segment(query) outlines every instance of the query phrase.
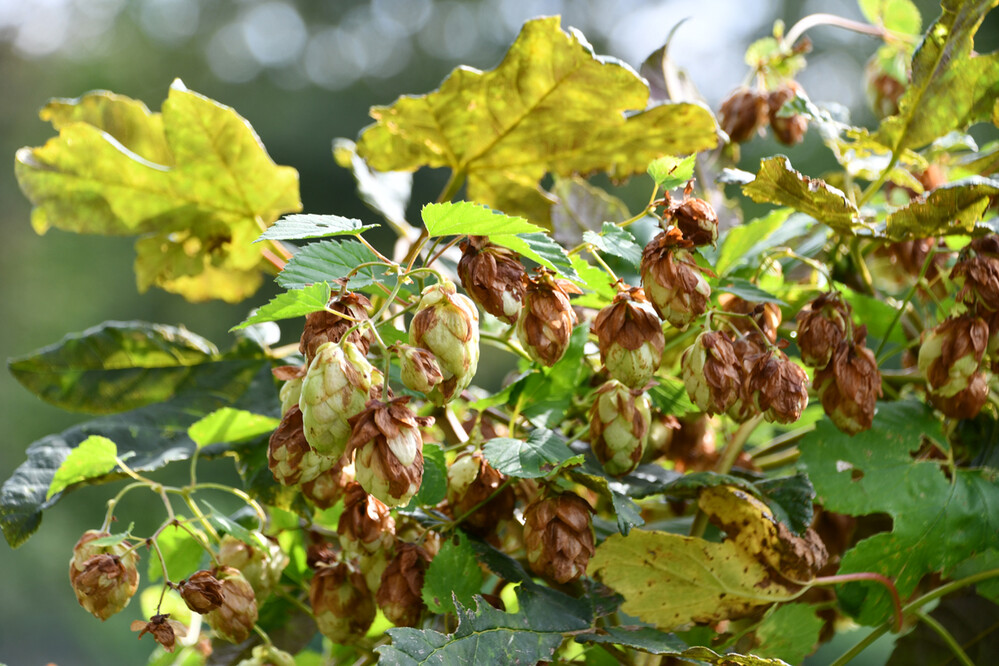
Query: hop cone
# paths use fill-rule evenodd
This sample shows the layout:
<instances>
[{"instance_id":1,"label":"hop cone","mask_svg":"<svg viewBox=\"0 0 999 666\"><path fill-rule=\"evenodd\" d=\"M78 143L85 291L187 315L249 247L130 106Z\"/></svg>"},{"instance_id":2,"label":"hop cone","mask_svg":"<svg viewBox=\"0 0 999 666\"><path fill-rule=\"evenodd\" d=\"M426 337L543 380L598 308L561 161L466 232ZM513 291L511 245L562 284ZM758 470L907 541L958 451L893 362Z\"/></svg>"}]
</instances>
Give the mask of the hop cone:
<instances>
[{"instance_id":1,"label":"hop cone","mask_svg":"<svg viewBox=\"0 0 999 666\"><path fill-rule=\"evenodd\" d=\"M768 95L768 112L770 124L776 139L784 145L791 146L801 142L807 130L808 122L804 116L797 114L782 117L778 113L783 105L801 93L801 88L796 82L790 81Z\"/></svg>"},{"instance_id":2,"label":"hop cone","mask_svg":"<svg viewBox=\"0 0 999 666\"><path fill-rule=\"evenodd\" d=\"M404 543L399 545L396 553L384 571L376 597L376 602L387 618L395 625L413 627L417 625L426 606L422 598L422 591L425 574L431 558L424 548L412 543Z\"/></svg>"},{"instance_id":3,"label":"hop cone","mask_svg":"<svg viewBox=\"0 0 999 666\"><path fill-rule=\"evenodd\" d=\"M223 601L222 586L210 570L200 570L178 584L177 588L189 609L200 614L205 614L220 607Z\"/></svg>"},{"instance_id":4,"label":"hop cone","mask_svg":"<svg viewBox=\"0 0 999 666\"><path fill-rule=\"evenodd\" d=\"M340 543L348 558L359 560L369 591L376 592L380 584L381 576L394 549L396 528L395 523L387 506L375 497L366 493L358 482L348 484L344 496L344 510L340 517L337 530L340 538Z\"/></svg>"},{"instance_id":5,"label":"hop cone","mask_svg":"<svg viewBox=\"0 0 999 666\"><path fill-rule=\"evenodd\" d=\"M572 493L563 493L534 501L525 511L524 540L529 564L533 572L564 584L576 579L585 572L589 559L594 553L594 539L591 522L592 509L586 501Z\"/></svg>"},{"instance_id":6,"label":"hop cone","mask_svg":"<svg viewBox=\"0 0 999 666\"><path fill-rule=\"evenodd\" d=\"M684 200L669 207L668 216L680 231L684 240L696 246L716 244L718 239L718 217L713 207L707 201L697 198L685 198Z\"/></svg>"},{"instance_id":7,"label":"hop cone","mask_svg":"<svg viewBox=\"0 0 999 666\"><path fill-rule=\"evenodd\" d=\"M736 356L731 340L724 332L707 331L699 335L691 346L684 353L681 359L682 375L686 389L692 401L700 410L709 414L723 413L733 406L738 398L744 374L739 360Z\"/></svg>"},{"instance_id":8,"label":"hop cone","mask_svg":"<svg viewBox=\"0 0 999 666\"><path fill-rule=\"evenodd\" d=\"M275 378L284 382L279 391L279 396L282 405L281 414L286 414L291 407L298 407L300 398L302 385L307 371L307 366L292 366L281 366L273 369L272 372Z\"/></svg>"},{"instance_id":9,"label":"hop cone","mask_svg":"<svg viewBox=\"0 0 999 666\"><path fill-rule=\"evenodd\" d=\"M604 384L596 391L596 398L589 411L591 448L607 473L613 476L621 476L635 469L640 462L647 442L651 419L649 402L639 389L630 389L613 378Z\"/></svg>"},{"instance_id":10,"label":"hop cone","mask_svg":"<svg viewBox=\"0 0 999 666\"><path fill-rule=\"evenodd\" d=\"M828 292L821 295L802 308L796 316L797 326L797 343L800 349L802 362L810 367L819 368L826 366L841 343L845 341L851 318L851 307L835 292Z\"/></svg>"},{"instance_id":11,"label":"hop cone","mask_svg":"<svg viewBox=\"0 0 999 666\"><path fill-rule=\"evenodd\" d=\"M618 292L612 304L602 309L593 321L593 332L598 336L600 356L611 377L633 388L642 388L650 381L660 365L665 343L660 321L641 288L630 288Z\"/></svg>"},{"instance_id":12,"label":"hop cone","mask_svg":"<svg viewBox=\"0 0 999 666\"><path fill-rule=\"evenodd\" d=\"M366 296L352 292L347 292L342 295L334 294L327 306L336 313L323 310L307 315L303 333L301 337L299 349L309 364L314 359L320 347L327 342L339 343L345 332L357 324L357 320L363 321L369 319L368 310L372 305ZM367 354L373 336L367 327L362 326L354 330L348 337L348 341L357 346L362 356Z\"/></svg>"},{"instance_id":13,"label":"hop cone","mask_svg":"<svg viewBox=\"0 0 999 666\"><path fill-rule=\"evenodd\" d=\"M766 96L754 90L747 88L740 88L729 95L723 102L720 109L721 126L733 143L742 143L750 139L756 131L767 123L768 107Z\"/></svg>"},{"instance_id":14,"label":"hop cone","mask_svg":"<svg viewBox=\"0 0 999 666\"><path fill-rule=\"evenodd\" d=\"M318 453L309 443L305 436L302 413L297 405L292 405L284 415L279 425L271 435L268 448L268 466L277 482L286 486L292 486L313 480L336 464L336 458Z\"/></svg>"},{"instance_id":15,"label":"hop cone","mask_svg":"<svg viewBox=\"0 0 999 666\"><path fill-rule=\"evenodd\" d=\"M790 423L798 420L808 401L807 385L808 377L804 370L792 361L782 351L770 351L758 360L749 377L749 385L757 408L769 422Z\"/></svg>"},{"instance_id":16,"label":"hop cone","mask_svg":"<svg viewBox=\"0 0 999 666\"><path fill-rule=\"evenodd\" d=\"M479 356L478 312L473 303L468 297L457 293L455 285L449 279L423 289L418 311L410 325L410 344L431 351L436 358L443 378L428 394L428 398L437 405L442 405L461 393L470 383L476 372Z\"/></svg>"},{"instance_id":17,"label":"hop cone","mask_svg":"<svg viewBox=\"0 0 999 666\"><path fill-rule=\"evenodd\" d=\"M310 585L310 601L317 624L321 633L335 643L348 643L362 638L374 620L376 609L363 575L345 561L327 566L319 565Z\"/></svg>"},{"instance_id":18,"label":"hop cone","mask_svg":"<svg viewBox=\"0 0 999 666\"><path fill-rule=\"evenodd\" d=\"M428 395L445 379L436 358L433 353L425 349L408 345L401 344L396 346L400 362L401 378L405 386L410 389Z\"/></svg>"},{"instance_id":19,"label":"hop cone","mask_svg":"<svg viewBox=\"0 0 999 666\"><path fill-rule=\"evenodd\" d=\"M512 518L515 502L515 497L512 487L505 488L493 497L493 495L506 480L505 476L489 465L479 451L463 453L456 457L448 470L447 500L455 517L468 515L461 524L462 529L477 536L484 536L494 532L500 522ZM467 513L485 501L490 500L471 514Z\"/></svg>"},{"instance_id":20,"label":"hop cone","mask_svg":"<svg viewBox=\"0 0 999 666\"><path fill-rule=\"evenodd\" d=\"M242 660L235 665L237 666L295 666L296 662L292 655L271 645L259 645L253 648L250 658Z\"/></svg>"},{"instance_id":21,"label":"hop cone","mask_svg":"<svg viewBox=\"0 0 999 666\"><path fill-rule=\"evenodd\" d=\"M123 543L107 546L90 545L95 540L110 535L106 532L87 530L75 545L69 565L70 581L79 603L89 612L103 621L126 607L138 587L137 554L133 551L126 552L128 546Z\"/></svg>"},{"instance_id":22,"label":"hop cone","mask_svg":"<svg viewBox=\"0 0 999 666\"><path fill-rule=\"evenodd\" d=\"M881 377L874 354L863 344L867 329L861 326L857 331L853 342L841 342L826 367L816 372L813 385L817 391L825 412L840 430L851 435L869 429L872 425L877 397L881 395Z\"/></svg>"},{"instance_id":23,"label":"hop cone","mask_svg":"<svg viewBox=\"0 0 999 666\"><path fill-rule=\"evenodd\" d=\"M251 633L258 617L257 604L253 589L245 577L236 569L223 565L214 574L222 586L223 602L221 606L205 615L206 621L219 637L233 643L239 643L247 639Z\"/></svg>"},{"instance_id":24,"label":"hop cone","mask_svg":"<svg viewBox=\"0 0 999 666\"><path fill-rule=\"evenodd\" d=\"M962 253L959 260L952 269L951 276L961 286L957 298L980 312L985 311L993 312L999 311L999 235L993 234L974 239Z\"/></svg>"},{"instance_id":25,"label":"hop cone","mask_svg":"<svg viewBox=\"0 0 999 666\"><path fill-rule=\"evenodd\" d=\"M458 272L462 285L471 297L476 302L488 313L511 324L517 321L525 296L526 270L512 250L490 243L486 237L478 236L470 236L459 245L463 253L458 265Z\"/></svg>"},{"instance_id":26,"label":"hop cone","mask_svg":"<svg viewBox=\"0 0 999 666\"><path fill-rule=\"evenodd\" d=\"M640 272L645 293L658 314L672 325L682 329L706 311L707 303L711 290L694 261L692 253L681 247L685 243L679 231L675 229L658 235L644 248Z\"/></svg>"},{"instance_id":27,"label":"hop cone","mask_svg":"<svg viewBox=\"0 0 999 666\"><path fill-rule=\"evenodd\" d=\"M342 497L347 485L354 481L353 465L345 465L346 457L339 460L333 467L319 474L315 479L301 484L301 494L322 510L330 508Z\"/></svg>"},{"instance_id":28,"label":"hop cone","mask_svg":"<svg viewBox=\"0 0 999 666\"><path fill-rule=\"evenodd\" d=\"M227 534L222 539L219 549L218 559L221 565L238 570L252 587L256 594L262 598L267 597L277 584L283 571L290 561L288 557L276 542L267 537L259 535L260 540L264 543L264 547L248 544Z\"/></svg>"},{"instance_id":29,"label":"hop cone","mask_svg":"<svg viewBox=\"0 0 999 666\"><path fill-rule=\"evenodd\" d=\"M549 367L554 365L565 353L577 318L569 300L568 293L582 293L579 289L569 281L555 278L551 272L541 269L537 277L529 279L525 299L525 304L517 323L517 332L519 340L532 359Z\"/></svg>"},{"instance_id":30,"label":"hop cone","mask_svg":"<svg viewBox=\"0 0 999 666\"><path fill-rule=\"evenodd\" d=\"M989 339L989 327L985 321L971 314L948 318L929 331L924 333L918 356L918 368L927 381L932 394L939 398L949 398L968 388L974 376L979 370Z\"/></svg>"}]
</instances>

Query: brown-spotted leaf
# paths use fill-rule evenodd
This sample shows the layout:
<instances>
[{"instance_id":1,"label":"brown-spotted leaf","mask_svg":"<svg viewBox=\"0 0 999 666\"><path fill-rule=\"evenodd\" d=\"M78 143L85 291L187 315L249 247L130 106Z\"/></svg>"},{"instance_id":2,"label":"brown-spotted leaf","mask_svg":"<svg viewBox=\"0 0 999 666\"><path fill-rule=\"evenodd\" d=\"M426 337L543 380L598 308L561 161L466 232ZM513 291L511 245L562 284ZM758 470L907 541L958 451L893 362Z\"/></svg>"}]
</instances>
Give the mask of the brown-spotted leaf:
<instances>
[{"instance_id":1,"label":"brown-spotted leaf","mask_svg":"<svg viewBox=\"0 0 999 666\"><path fill-rule=\"evenodd\" d=\"M890 239L896 240L953 234L966 234L972 232L988 206L990 198L999 195L999 181L980 177L972 177L936 188L925 197L912 202L907 206L888 215L886 222L886 231Z\"/></svg>"},{"instance_id":2,"label":"brown-spotted leaf","mask_svg":"<svg viewBox=\"0 0 999 666\"><path fill-rule=\"evenodd\" d=\"M757 202L767 202L791 207L824 223L837 231L849 233L861 223L859 211L843 192L819 179L812 179L795 170L786 157L779 155L762 160L760 168L754 180L743 187L743 192Z\"/></svg>"},{"instance_id":3,"label":"brown-spotted leaf","mask_svg":"<svg viewBox=\"0 0 999 666\"><path fill-rule=\"evenodd\" d=\"M264 264L259 248L251 242L282 214L300 210L297 171L274 164L248 122L231 109L189 90L176 80L160 114L151 113L141 103L105 92L95 92L76 100L56 100L42 110L42 118L51 121L60 134L38 148L23 148L17 152L15 171L22 190L35 206L31 221L39 234L52 227L70 231L111 235L140 235L136 273L142 291L153 284L197 301L216 297L235 302L251 294L261 282L259 273Z\"/></svg>"},{"instance_id":4,"label":"brown-spotted leaf","mask_svg":"<svg viewBox=\"0 0 999 666\"><path fill-rule=\"evenodd\" d=\"M664 154L691 154L717 145L716 124L710 111L697 104L664 104L646 109L649 96L648 86L632 69L614 60L597 57L580 33L562 31L559 16L529 20L499 66L486 72L464 67L456 68L437 90L425 95L401 97L390 106L371 108L376 123L362 132L357 149L370 166L378 171L414 170L422 166L447 167L467 178L467 198L505 212L548 224L551 198L537 185L547 172L562 176L608 170L616 178L644 172L650 160Z\"/></svg>"}]
</instances>

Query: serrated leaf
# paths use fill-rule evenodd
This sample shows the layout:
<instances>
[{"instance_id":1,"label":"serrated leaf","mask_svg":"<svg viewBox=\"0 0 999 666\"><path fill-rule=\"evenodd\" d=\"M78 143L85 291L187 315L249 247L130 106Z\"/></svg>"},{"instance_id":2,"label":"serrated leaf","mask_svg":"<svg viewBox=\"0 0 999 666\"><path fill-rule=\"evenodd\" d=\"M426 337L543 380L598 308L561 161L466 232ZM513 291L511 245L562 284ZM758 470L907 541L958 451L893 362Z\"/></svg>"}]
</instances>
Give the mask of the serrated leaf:
<instances>
[{"instance_id":1,"label":"serrated leaf","mask_svg":"<svg viewBox=\"0 0 999 666\"><path fill-rule=\"evenodd\" d=\"M651 627L636 627L632 628L618 627L607 627L598 629L591 633L580 634L575 637L577 641L601 644L612 644L635 648L647 653L661 655L679 656L687 646L684 642L673 634L666 633Z\"/></svg>"},{"instance_id":2,"label":"serrated leaf","mask_svg":"<svg viewBox=\"0 0 999 666\"><path fill-rule=\"evenodd\" d=\"M878 534L861 541L843 556L839 573L876 572L892 578L902 598L908 597L925 574L951 568L974 553L994 545L999 528L999 484L993 471L956 468L948 479L937 460L916 460L910 455L921 447L925 439L944 443L940 422L929 407L916 401L879 402L872 429L851 437L842 433L826 418L800 443L801 459L816 489L818 501L828 510L853 515L888 513L893 519L893 531ZM863 624L880 623L891 615L891 603L884 589L864 583L848 583L841 588L840 603Z\"/></svg>"},{"instance_id":3,"label":"serrated leaf","mask_svg":"<svg viewBox=\"0 0 999 666\"><path fill-rule=\"evenodd\" d=\"M435 506L445 498L447 487L447 467L443 450L435 444L425 443L423 448L424 472L420 488L407 508L414 509L419 506Z\"/></svg>"},{"instance_id":4,"label":"serrated leaf","mask_svg":"<svg viewBox=\"0 0 999 666\"><path fill-rule=\"evenodd\" d=\"M198 570L200 564L206 553L202 547L188 531L178 526L174 525L165 528L157 538L157 544L163 556L170 579L175 582L186 578ZM158 557L149 557L148 561L147 574L151 583L163 577L163 569ZM195 529L189 525L188 529Z\"/></svg>"},{"instance_id":5,"label":"serrated leaf","mask_svg":"<svg viewBox=\"0 0 999 666\"><path fill-rule=\"evenodd\" d=\"M405 225L405 229L411 229L406 222L406 211L412 192L412 173L398 171L380 172L372 169L357 155L355 142L344 138L335 138L333 142L333 155L338 165L351 171L357 185L358 194L367 205L391 223L398 226Z\"/></svg>"},{"instance_id":6,"label":"serrated leaf","mask_svg":"<svg viewBox=\"0 0 999 666\"><path fill-rule=\"evenodd\" d=\"M802 664L805 657L812 653L818 643L824 620L816 615L815 607L808 604L795 603L780 606L763 620L755 631L757 642L753 649L754 656L778 658L790 664Z\"/></svg>"},{"instance_id":7,"label":"serrated leaf","mask_svg":"<svg viewBox=\"0 0 999 666\"><path fill-rule=\"evenodd\" d=\"M578 254L574 254L570 258L574 269L581 279L586 288L592 292L575 299L575 303L590 307L602 307L612 301L617 292L610 277L606 271L590 264Z\"/></svg>"},{"instance_id":8,"label":"serrated leaf","mask_svg":"<svg viewBox=\"0 0 999 666\"><path fill-rule=\"evenodd\" d=\"M621 258L637 271L642 258L642 249L637 243L634 236L629 232L613 223L605 222L599 234L589 231L584 233L583 240L604 252Z\"/></svg>"},{"instance_id":9,"label":"serrated leaf","mask_svg":"<svg viewBox=\"0 0 999 666\"><path fill-rule=\"evenodd\" d=\"M528 222L524 218L504 214L487 206L465 201L427 204L420 211L429 238L453 235L473 235L484 236L526 234L545 231L544 229Z\"/></svg>"},{"instance_id":10,"label":"serrated leaf","mask_svg":"<svg viewBox=\"0 0 999 666\"><path fill-rule=\"evenodd\" d=\"M426 571L422 593L423 600L433 613L456 613L455 601L466 607L474 603L473 597L480 593L483 580L482 572L476 559L475 552L464 533L459 530L442 544L438 553L434 557Z\"/></svg>"},{"instance_id":11,"label":"serrated leaf","mask_svg":"<svg viewBox=\"0 0 999 666\"><path fill-rule=\"evenodd\" d=\"M422 166L447 167L467 178L467 198L547 225L552 201L539 190L538 184L547 172L562 176L606 170L616 179L644 171L650 161L664 154L690 154L716 146L716 123L707 108L693 104L666 104L646 109L649 94L647 84L628 67L609 58L598 58L579 33L561 31L558 16L529 20L499 66L487 73L465 67L454 70L437 90L426 95L402 97L389 107L374 107L370 112L376 122L361 134L357 150L377 170L414 170Z\"/></svg>"},{"instance_id":12,"label":"serrated leaf","mask_svg":"<svg viewBox=\"0 0 999 666\"><path fill-rule=\"evenodd\" d=\"M713 290L733 294L749 302L762 303L773 303L780 306L787 306L787 303L757 286L747 280L729 277L718 281L718 283L712 286Z\"/></svg>"},{"instance_id":13,"label":"serrated leaf","mask_svg":"<svg viewBox=\"0 0 999 666\"><path fill-rule=\"evenodd\" d=\"M554 431L537 428L524 440L509 438L495 438L488 441L482 447L483 455L492 467L504 474L519 478L539 478L551 475L563 467L583 463L583 457L574 454Z\"/></svg>"},{"instance_id":14,"label":"serrated leaf","mask_svg":"<svg viewBox=\"0 0 999 666\"><path fill-rule=\"evenodd\" d=\"M621 222L631 217L627 205L620 199L600 187L593 185L579 175L566 178L556 177L551 192L557 199L551 210L552 234L556 241L568 247L575 246L581 241L583 231L599 229L604 222Z\"/></svg>"},{"instance_id":15,"label":"serrated leaf","mask_svg":"<svg viewBox=\"0 0 999 666\"><path fill-rule=\"evenodd\" d=\"M647 168L647 173L651 176L658 186L667 191L685 185L693 176L696 160L696 154L683 158L679 158L671 156L663 156L652 161Z\"/></svg>"},{"instance_id":16,"label":"serrated leaf","mask_svg":"<svg viewBox=\"0 0 999 666\"><path fill-rule=\"evenodd\" d=\"M917 35L921 32L922 20L919 10L910 0L859 0L860 9L868 21L876 25L880 25L892 31L910 35Z\"/></svg>"},{"instance_id":17,"label":"serrated leaf","mask_svg":"<svg viewBox=\"0 0 999 666\"><path fill-rule=\"evenodd\" d=\"M843 192L819 179L812 179L793 169L788 159L783 156L775 156L761 160L761 166L753 182L744 185L742 191L756 202L767 202L789 207L811 216L838 231L849 233L860 223L859 211Z\"/></svg>"},{"instance_id":18,"label":"serrated leaf","mask_svg":"<svg viewBox=\"0 0 999 666\"><path fill-rule=\"evenodd\" d=\"M188 436L196 443L199 448L212 444L237 442L262 436L270 433L279 425L280 419L230 407L225 407L215 411L192 424L187 430Z\"/></svg>"},{"instance_id":19,"label":"serrated leaf","mask_svg":"<svg viewBox=\"0 0 999 666\"><path fill-rule=\"evenodd\" d=\"M300 289L293 289L277 295L266 304L255 310L252 315L236 326L230 329L231 332L243 329L254 324L304 316L313 312L325 310L330 300L331 292L329 284L321 281Z\"/></svg>"},{"instance_id":20,"label":"serrated leaf","mask_svg":"<svg viewBox=\"0 0 999 666\"><path fill-rule=\"evenodd\" d=\"M905 148L919 149L952 130L963 129L973 122L989 120L999 89L999 54L972 55L974 37L986 13L997 5L997 0L942 0L942 14L929 29L913 55L910 82L899 102L899 113L883 120L874 138L897 153Z\"/></svg>"},{"instance_id":21,"label":"serrated leaf","mask_svg":"<svg viewBox=\"0 0 999 666\"><path fill-rule=\"evenodd\" d=\"M616 517L618 531L626 536L633 527L639 527L645 524L638 506L629 496L627 486L615 479L608 478L598 463L592 459L587 459L582 468L572 470L571 475L573 479L585 486L600 493L610 500Z\"/></svg>"},{"instance_id":22,"label":"serrated leaf","mask_svg":"<svg viewBox=\"0 0 999 666\"><path fill-rule=\"evenodd\" d=\"M333 215L303 214L287 215L278 220L255 240L255 243L268 239L287 240L321 238L342 235L358 235L369 229L376 228L380 225L364 225L360 220Z\"/></svg>"},{"instance_id":23,"label":"serrated leaf","mask_svg":"<svg viewBox=\"0 0 999 666\"><path fill-rule=\"evenodd\" d=\"M179 80L172 85L161 114L150 114L136 102L104 92L92 93L78 100L58 100L41 112L60 132L40 148L23 148L17 152L15 170L20 187L35 206L31 222L40 234L52 226L69 231L110 235L147 235L138 242L137 280L141 291L154 284L194 300L221 298L234 303L256 290L265 259L250 244L260 230L284 213L300 210L297 171L275 165L248 123L231 109L186 89Z\"/></svg>"},{"instance_id":24,"label":"serrated leaf","mask_svg":"<svg viewBox=\"0 0 999 666\"><path fill-rule=\"evenodd\" d=\"M679 417L698 410L689 398L683 381L672 377L656 377L657 384L648 389L647 394L653 406L661 412Z\"/></svg>"},{"instance_id":25,"label":"serrated leaf","mask_svg":"<svg viewBox=\"0 0 999 666\"><path fill-rule=\"evenodd\" d=\"M580 276L576 274L566 250L545 233L526 233L515 235L499 235L489 238L493 243L506 247L554 271L563 277L575 281L581 281Z\"/></svg>"},{"instance_id":26,"label":"serrated leaf","mask_svg":"<svg viewBox=\"0 0 999 666\"><path fill-rule=\"evenodd\" d=\"M886 220L886 232L891 240L896 240L953 234L969 234L975 229L975 225L982 217L989 204L990 197L999 196L999 181L978 177L971 178L937 187L923 200L915 200L907 206L889 214Z\"/></svg>"},{"instance_id":27,"label":"serrated leaf","mask_svg":"<svg viewBox=\"0 0 999 666\"><path fill-rule=\"evenodd\" d=\"M79 333L69 334L57 343L9 361L9 369L18 381L41 399L67 410L97 414L118 412L169 399L179 386L201 371L198 367L217 359L218 351L211 342L182 328L142 322L121 322L109 321Z\"/></svg>"},{"instance_id":28,"label":"serrated leaf","mask_svg":"<svg viewBox=\"0 0 999 666\"><path fill-rule=\"evenodd\" d=\"M68 455L55 472L45 497L46 500L73 484L104 475L113 470L117 465L117 448L115 443L105 437L93 435L83 441L74 449Z\"/></svg>"},{"instance_id":29,"label":"serrated leaf","mask_svg":"<svg viewBox=\"0 0 999 666\"><path fill-rule=\"evenodd\" d=\"M253 547L265 548L265 545L256 532L252 532L230 518L203 499L201 503L208 509L207 513L207 518L214 528L220 532L227 534Z\"/></svg>"},{"instance_id":30,"label":"serrated leaf","mask_svg":"<svg viewBox=\"0 0 999 666\"><path fill-rule=\"evenodd\" d=\"M385 270L378 266L368 266L358 269L361 264L380 261L363 243L352 240L345 241L321 241L308 244L291 258L277 277L278 284L287 289L299 289L315 283L330 282L351 276L347 286L354 289L361 289L379 280L378 276Z\"/></svg>"},{"instance_id":31,"label":"serrated leaf","mask_svg":"<svg viewBox=\"0 0 999 666\"><path fill-rule=\"evenodd\" d=\"M98 547L109 547L117 545L124 542L126 539L130 538L134 523L131 523L126 531L111 534L107 536L97 538L89 542L91 546Z\"/></svg>"}]
</instances>

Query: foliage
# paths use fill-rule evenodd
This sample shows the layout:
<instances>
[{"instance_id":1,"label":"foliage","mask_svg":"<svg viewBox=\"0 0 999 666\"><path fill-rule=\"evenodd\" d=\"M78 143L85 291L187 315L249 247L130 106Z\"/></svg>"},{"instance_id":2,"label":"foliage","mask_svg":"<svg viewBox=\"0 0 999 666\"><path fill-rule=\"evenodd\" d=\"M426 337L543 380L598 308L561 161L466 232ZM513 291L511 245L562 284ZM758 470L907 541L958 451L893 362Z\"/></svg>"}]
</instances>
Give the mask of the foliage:
<instances>
[{"instance_id":1,"label":"foliage","mask_svg":"<svg viewBox=\"0 0 999 666\"><path fill-rule=\"evenodd\" d=\"M966 660L955 613L989 614L996 599L999 472L996 468L999 277L994 143L980 150L966 132L973 123L996 122L997 55L974 52L974 35L995 0L949 0L916 47L923 19L910 0L860 0L867 26L821 14L754 42L745 56L756 87L738 90L715 115L699 103L663 101L667 70L650 86L625 64L596 55L579 32L561 30L558 17L530 20L495 70L455 69L435 91L371 109L374 124L334 144L334 156L395 238L393 248L375 247L367 220L300 212L297 172L273 163L250 126L236 112L174 83L160 113L108 91L49 103L41 113L59 134L43 146L17 151L17 174L36 229L136 236L138 288L160 287L194 299L246 300L270 272L283 291L231 327L237 338L226 352L184 328L139 322L109 322L8 362L13 375L39 399L95 418L27 446L27 459L0 488L0 527L13 548L32 537L46 510L79 486L127 480L110 500L105 521L76 545L71 582L84 607L107 610L106 591L119 609L136 590L92 584L141 553L149 585L138 597L152 624L164 612L195 630L175 646L161 617L151 663L206 663L198 632L214 639L213 663L243 663L277 648L296 654L297 663L637 663L639 652L702 663L761 665L800 662L847 617L880 633L905 628L893 661L932 651ZM812 102L793 78L807 60L801 31L822 21L878 35L883 42L871 65L885 117L876 128L861 128ZM777 140L794 145L809 126L819 132L837 170L808 176L791 167L796 153L764 156L755 174L736 169L739 146L769 125ZM162 522L151 534L109 530L119 506L143 488L163 500ZM437 202L420 202L419 225L407 221L412 170L445 167L451 175ZM200 481L199 460L223 456L235 460L240 487ZM623 189L601 187L593 174L635 179L649 196L636 207ZM274 321L305 318L302 336L279 347ZM163 485L157 470L181 462L190 476L181 486ZM509 373L496 391L477 366L486 356ZM227 492L245 506L231 515L216 510L208 493ZM987 655L992 638L983 626L969 652ZM674 67L661 48L644 66ZM943 596L932 616L923 607Z\"/></svg>"}]
</instances>

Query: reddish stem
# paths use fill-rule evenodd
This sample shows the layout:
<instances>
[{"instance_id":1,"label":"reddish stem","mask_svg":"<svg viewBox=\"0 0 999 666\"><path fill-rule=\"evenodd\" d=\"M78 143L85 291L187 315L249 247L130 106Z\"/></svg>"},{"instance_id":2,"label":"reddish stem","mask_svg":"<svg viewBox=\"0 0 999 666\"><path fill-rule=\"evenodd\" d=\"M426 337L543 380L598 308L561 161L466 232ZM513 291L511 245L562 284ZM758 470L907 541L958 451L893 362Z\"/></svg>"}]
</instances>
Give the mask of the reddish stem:
<instances>
[{"instance_id":1,"label":"reddish stem","mask_svg":"<svg viewBox=\"0 0 999 666\"><path fill-rule=\"evenodd\" d=\"M265 248L261 250L262 257L277 268L279 272L285 268L286 260L278 256L269 249Z\"/></svg>"},{"instance_id":2,"label":"reddish stem","mask_svg":"<svg viewBox=\"0 0 999 666\"><path fill-rule=\"evenodd\" d=\"M891 579L881 574L870 572L862 572L858 573L844 574L814 578L811 585L831 585L849 582L865 580L877 582L883 585L890 593L894 609L896 633L902 630L903 619L902 608L899 595L896 587Z\"/></svg>"}]
</instances>

